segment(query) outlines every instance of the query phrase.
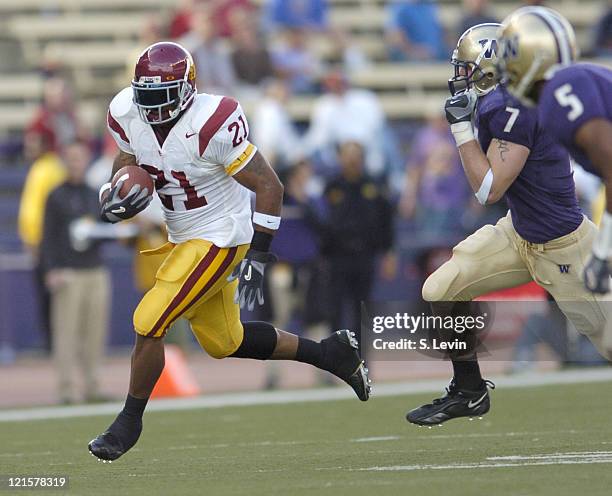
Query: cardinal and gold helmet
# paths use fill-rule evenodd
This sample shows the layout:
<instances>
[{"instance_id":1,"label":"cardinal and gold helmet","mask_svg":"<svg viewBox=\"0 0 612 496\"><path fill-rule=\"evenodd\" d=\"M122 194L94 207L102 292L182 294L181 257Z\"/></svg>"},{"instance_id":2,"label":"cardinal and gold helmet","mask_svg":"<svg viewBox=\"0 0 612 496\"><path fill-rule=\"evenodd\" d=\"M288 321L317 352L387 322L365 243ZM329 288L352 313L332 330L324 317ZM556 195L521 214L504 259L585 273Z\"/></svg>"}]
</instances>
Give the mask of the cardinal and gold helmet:
<instances>
[{"instance_id":1,"label":"cardinal and gold helmet","mask_svg":"<svg viewBox=\"0 0 612 496\"><path fill-rule=\"evenodd\" d=\"M514 12L504 20L499 32L500 54L498 68L501 81L515 97L525 104L533 106L537 101L536 83L548 79L557 68L569 65L576 61L578 52L574 30L568 21L554 10L544 7L524 7Z\"/></svg>"},{"instance_id":2,"label":"cardinal and gold helmet","mask_svg":"<svg viewBox=\"0 0 612 496\"><path fill-rule=\"evenodd\" d=\"M455 75L448 81L450 93L454 95L473 88L480 97L489 92L496 86L498 81L497 72L497 53L498 49L497 34L501 25L497 23L484 23L472 27L462 34L452 55L451 63L454 67Z\"/></svg>"}]
</instances>

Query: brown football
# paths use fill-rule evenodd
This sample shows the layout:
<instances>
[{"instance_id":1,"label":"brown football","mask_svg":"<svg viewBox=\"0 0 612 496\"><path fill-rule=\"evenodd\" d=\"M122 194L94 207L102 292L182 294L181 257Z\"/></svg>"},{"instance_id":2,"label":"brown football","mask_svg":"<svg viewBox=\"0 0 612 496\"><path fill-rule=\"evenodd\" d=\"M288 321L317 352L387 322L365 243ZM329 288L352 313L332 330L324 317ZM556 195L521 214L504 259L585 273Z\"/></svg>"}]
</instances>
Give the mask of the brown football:
<instances>
[{"instance_id":1,"label":"brown football","mask_svg":"<svg viewBox=\"0 0 612 496\"><path fill-rule=\"evenodd\" d=\"M114 187L120 178L125 177L125 179L119 191L119 196L124 199L133 186L137 184L141 186L141 190L147 188L149 195L152 195L154 191L154 182L148 172L137 166L126 166L117 171L113 178L111 183Z\"/></svg>"}]
</instances>

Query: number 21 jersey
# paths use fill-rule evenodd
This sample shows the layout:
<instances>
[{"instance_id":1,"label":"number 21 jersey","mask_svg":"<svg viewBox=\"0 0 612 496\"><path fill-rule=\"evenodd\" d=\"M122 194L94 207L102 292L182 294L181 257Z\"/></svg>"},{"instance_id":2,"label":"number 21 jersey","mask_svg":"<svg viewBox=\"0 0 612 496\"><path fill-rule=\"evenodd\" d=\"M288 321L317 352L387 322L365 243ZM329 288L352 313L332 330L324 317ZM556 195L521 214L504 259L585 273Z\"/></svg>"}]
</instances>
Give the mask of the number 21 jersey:
<instances>
[{"instance_id":1,"label":"number 21 jersey","mask_svg":"<svg viewBox=\"0 0 612 496\"><path fill-rule=\"evenodd\" d=\"M170 242L179 243L192 239L205 239L220 247L226 247L249 243L253 235L249 191L231 177L244 168L255 155L256 149L248 140L248 125L240 105L232 98L206 94L198 94L191 105L173 126L162 146L158 142L151 125L142 120L132 100L132 88L124 88L111 102L107 116L108 129L122 151L134 155L137 163L153 177L156 190L161 200Z\"/></svg>"}]
</instances>

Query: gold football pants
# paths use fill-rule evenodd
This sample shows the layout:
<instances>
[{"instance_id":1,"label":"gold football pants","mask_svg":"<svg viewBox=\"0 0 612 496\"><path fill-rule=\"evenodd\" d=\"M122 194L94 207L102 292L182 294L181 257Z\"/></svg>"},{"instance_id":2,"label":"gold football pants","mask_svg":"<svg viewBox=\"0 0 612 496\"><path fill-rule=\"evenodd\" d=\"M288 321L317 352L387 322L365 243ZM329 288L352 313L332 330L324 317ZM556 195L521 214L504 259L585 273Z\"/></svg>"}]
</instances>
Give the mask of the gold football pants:
<instances>
[{"instance_id":1,"label":"gold football pants","mask_svg":"<svg viewBox=\"0 0 612 496\"><path fill-rule=\"evenodd\" d=\"M241 323L239 306L232 301L238 281L228 282L227 278L235 267L243 258L249 246L248 244L226 248L221 248L205 240L197 239L178 244L168 243L157 249L143 252L144 255L151 254L169 253L157 272L154 287L147 292L134 312L134 328L138 334L149 337L162 337L174 321L182 316L190 322L192 330L201 346L213 357L222 358L232 354L241 344L243 337L243 328Z\"/></svg>"}]
</instances>

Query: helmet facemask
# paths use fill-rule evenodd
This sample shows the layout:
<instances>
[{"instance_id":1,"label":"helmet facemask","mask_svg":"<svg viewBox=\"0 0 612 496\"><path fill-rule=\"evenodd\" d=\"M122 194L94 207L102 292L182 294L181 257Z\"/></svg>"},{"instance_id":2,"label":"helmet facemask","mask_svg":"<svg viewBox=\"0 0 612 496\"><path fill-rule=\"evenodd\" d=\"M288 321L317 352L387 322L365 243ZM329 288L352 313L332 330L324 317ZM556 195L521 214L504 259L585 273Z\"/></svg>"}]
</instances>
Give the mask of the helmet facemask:
<instances>
[{"instance_id":1,"label":"helmet facemask","mask_svg":"<svg viewBox=\"0 0 612 496\"><path fill-rule=\"evenodd\" d=\"M141 118L146 122L153 125L161 124L169 122L177 118L182 111L188 106L195 93L191 85L182 80L161 82L159 77L155 76L154 77L142 76L139 81L133 81L132 85L134 97L134 103L137 107Z\"/></svg>"},{"instance_id":2,"label":"helmet facemask","mask_svg":"<svg viewBox=\"0 0 612 496\"><path fill-rule=\"evenodd\" d=\"M460 61L454 58L450 61L454 68L454 77L450 78L448 81L449 90L452 96L468 91L475 87L478 94L482 94L477 84L487 77L487 73L481 70L479 66L473 62L465 61Z\"/></svg>"},{"instance_id":3,"label":"helmet facemask","mask_svg":"<svg viewBox=\"0 0 612 496\"><path fill-rule=\"evenodd\" d=\"M497 84L497 74L495 63L497 56L497 32L499 25L494 23L484 23L472 27L462 34L458 41L450 62L454 68L454 76L448 80L450 94L455 95L463 92L473 90L477 96L484 96L495 88Z\"/></svg>"}]
</instances>

